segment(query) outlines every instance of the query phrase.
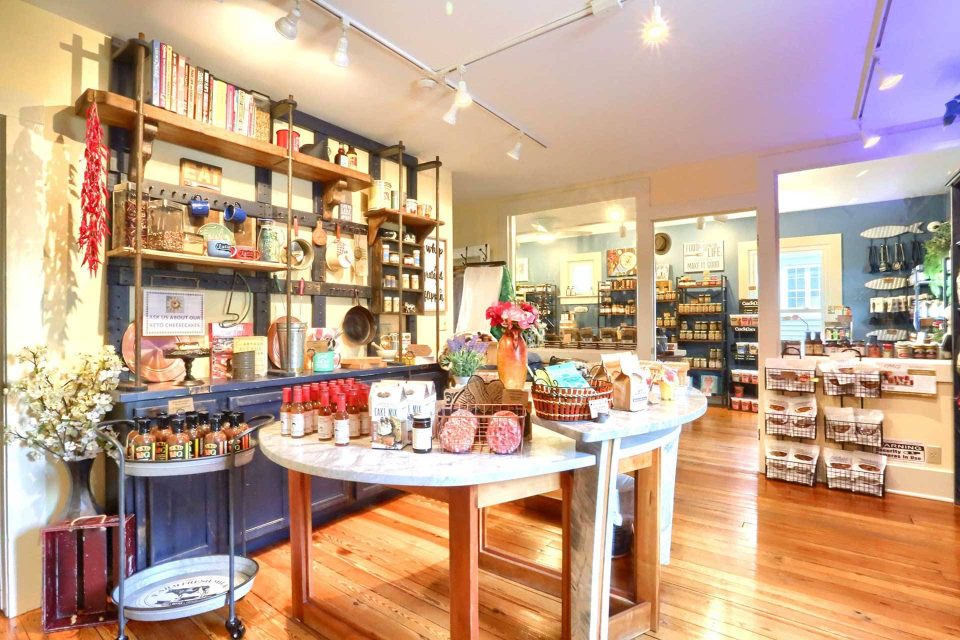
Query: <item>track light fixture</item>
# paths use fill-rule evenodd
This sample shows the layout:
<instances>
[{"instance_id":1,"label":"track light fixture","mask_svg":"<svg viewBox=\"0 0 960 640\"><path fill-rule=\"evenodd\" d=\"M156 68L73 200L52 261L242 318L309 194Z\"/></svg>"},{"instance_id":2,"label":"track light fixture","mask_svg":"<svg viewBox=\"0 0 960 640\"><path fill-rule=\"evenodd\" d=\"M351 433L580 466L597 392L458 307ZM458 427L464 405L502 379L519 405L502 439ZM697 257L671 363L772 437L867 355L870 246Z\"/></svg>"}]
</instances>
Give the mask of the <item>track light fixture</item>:
<instances>
[{"instance_id":1,"label":"track light fixture","mask_svg":"<svg viewBox=\"0 0 960 640\"><path fill-rule=\"evenodd\" d=\"M511 158L516 161L519 161L520 159L522 147L522 132L519 132L519 137L516 142L511 149L507 152L507 156Z\"/></svg>"},{"instance_id":2,"label":"track light fixture","mask_svg":"<svg viewBox=\"0 0 960 640\"><path fill-rule=\"evenodd\" d=\"M459 78L455 95L454 102L458 108L467 108L473 104L473 98L469 92L463 76L465 70L462 64L459 68Z\"/></svg>"},{"instance_id":3,"label":"track light fixture","mask_svg":"<svg viewBox=\"0 0 960 640\"><path fill-rule=\"evenodd\" d=\"M667 21L663 16L659 0L654 0L653 11L650 17L644 21L641 31L641 36L645 45L653 48L657 48L669 39L670 31L669 25Z\"/></svg>"},{"instance_id":4,"label":"track light fixture","mask_svg":"<svg viewBox=\"0 0 960 640\"><path fill-rule=\"evenodd\" d=\"M875 132L865 131L862 126L862 121L858 121L858 127L863 148L868 149L877 145L881 141L881 136Z\"/></svg>"},{"instance_id":5,"label":"track light fixture","mask_svg":"<svg viewBox=\"0 0 960 640\"><path fill-rule=\"evenodd\" d=\"M458 111L459 109L455 102L454 102L446 113L442 116L442 120L446 123L450 125L456 125Z\"/></svg>"},{"instance_id":6,"label":"track light fixture","mask_svg":"<svg viewBox=\"0 0 960 640\"><path fill-rule=\"evenodd\" d=\"M903 73L898 73L884 72L881 66L879 57L875 55L874 60L875 60L873 72L878 79L876 88L880 91L886 91L894 88L900 83L903 78Z\"/></svg>"},{"instance_id":7,"label":"track light fixture","mask_svg":"<svg viewBox=\"0 0 960 640\"><path fill-rule=\"evenodd\" d=\"M347 35L347 31L350 26L349 18L343 17L341 25L341 34L338 40L336 48L332 58L333 63L337 66L344 68L349 65L348 49L349 43Z\"/></svg>"},{"instance_id":8,"label":"track light fixture","mask_svg":"<svg viewBox=\"0 0 960 640\"><path fill-rule=\"evenodd\" d=\"M289 40L295 40L297 37L298 27L298 23L301 17L300 4L300 0L296 0L294 8L289 11L288 14L282 17L275 22L275 27L278 33Z\"/></svg>"}]
</instances>

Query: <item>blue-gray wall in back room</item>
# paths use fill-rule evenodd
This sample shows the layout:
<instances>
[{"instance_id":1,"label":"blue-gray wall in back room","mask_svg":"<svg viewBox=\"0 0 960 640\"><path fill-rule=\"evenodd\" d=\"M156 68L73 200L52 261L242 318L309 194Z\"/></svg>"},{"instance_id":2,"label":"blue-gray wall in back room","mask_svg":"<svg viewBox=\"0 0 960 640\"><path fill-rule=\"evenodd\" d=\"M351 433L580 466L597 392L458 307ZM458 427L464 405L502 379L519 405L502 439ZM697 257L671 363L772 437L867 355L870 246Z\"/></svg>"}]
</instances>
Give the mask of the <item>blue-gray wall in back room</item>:
<instances>
[{"instance_id":1,"label":"blue-gray wall in back room","mask_svg":"<svg viewBox=\"0 0 960 640\"><path fill-rule=\"evenodd\" d=\"M862 204L783 214L780 219L780 233L782 237L791 237L840 233L842 237L844 304L853 308L855 336L862 336L874 327L867 325L869 299L873 294L862 285L880 274L867 273L867 248L870 242L858 234L869 227L888 225L907 225L917 222L944 221L948 216L948 202L946 196L938 195L875 203ZM671 252L655 258L659 262L668 262L672 268L672 278L682 274L682 243L698 240L720 240L724 241L725 271L731 288L730 301L734 302L742 295L738 288L738 243L756 239L756 221L753 217L730 220L725 223L708 222L704 230L697 230L695 223L660 228L672 237ZM529 258L529 283L560 283L560 270L566 256L577 253L604 252L608 249L630 246L632 238L623 238L615 233L560 239L550 244L524 243L519 246L518 256ZM579 316L580 324L597 326L596 305L590 305L590 313ZM923 233L921 240L929 239L930 233Z\"/></svg>"}]
</instances>

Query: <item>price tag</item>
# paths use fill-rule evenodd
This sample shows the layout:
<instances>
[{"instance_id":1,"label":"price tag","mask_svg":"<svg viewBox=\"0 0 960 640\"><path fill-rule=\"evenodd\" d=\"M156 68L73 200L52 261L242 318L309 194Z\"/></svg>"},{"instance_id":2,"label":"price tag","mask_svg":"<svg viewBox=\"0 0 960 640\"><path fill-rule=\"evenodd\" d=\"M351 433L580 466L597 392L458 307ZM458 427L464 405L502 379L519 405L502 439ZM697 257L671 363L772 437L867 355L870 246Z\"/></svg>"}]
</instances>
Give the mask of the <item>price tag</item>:
<instances>
[{"instance_id":1,"label":"price tag","mask_svg":"<svg viewBox=\"0 0 960 640\"><path fill-rule=\"evenodd\" d=\"M517 405L526 407L529 400L529 395L528 391L521 389L504 389L501 398L501 403L507 405Z\"/></svg>"},{"instance_id":2,"label":"price tag","mask_svg":"<svg viewBox=\"0 0 960 640\"><path fill-rule=\"evenodd\" d=\"M591 419L597 418L599 414L609 413L610 407L609 399L604 398L602 399L589 400L589 407Z\"/></svg>"},{"instance_id":3,"label":"price tag","mask_svg":"<svg viewBox=\"0 0 960 640\"><path fill-rule=\"evenodd\" d=\"M194 410L194 402L192 397L188 397L186 398L179 398L168 401L167 406L167 414L174 415L182 412L185 413Z\"/></svg>"}]
</instances>

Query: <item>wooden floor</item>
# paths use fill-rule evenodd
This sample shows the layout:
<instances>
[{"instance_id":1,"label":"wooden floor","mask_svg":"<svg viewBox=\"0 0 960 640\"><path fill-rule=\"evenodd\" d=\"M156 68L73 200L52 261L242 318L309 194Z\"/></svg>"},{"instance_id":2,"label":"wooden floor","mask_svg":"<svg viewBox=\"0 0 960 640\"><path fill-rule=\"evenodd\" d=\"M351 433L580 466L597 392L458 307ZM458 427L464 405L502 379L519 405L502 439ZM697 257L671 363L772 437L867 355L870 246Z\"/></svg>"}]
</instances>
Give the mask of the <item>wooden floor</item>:
<instances>
[{"instance_id":1,"label":"wooden floor","mask_svg":"<svg viewBox=\"0 0 960 640\"><path fill-rule=\"evenodd\" d=\"M707 417L685 428L681 441L671 565L665 567L661 629L649 637L684 640L845 638L862 640L960 639L960 510L951 505L893 495L880 499L768 481L756 475L757 445L754 416L712 409ZM324 638L446 639L447 635L446 506L418 497L405 497L333 524L315 533L315 568L330 615ZM481 574L481 626L483 638L536 639L559 637L559 601L487 574ZM282 544L256 555L262 567L252 594L238 605L248 629L247 639L317 638L289 617L289 548ZM491 538L496 545L556 567L560 561L559 527L549 516L512 505L495 511L490 520ZM163 624L131 624L130 639L226 638L220 615L209 615ZM41 639L38 611L0 624L0 638ZM48 636L100 640L115 637L109 627ZM617 563L616 578L625 579L624 564Z\"/></svg>"}]
</instances>

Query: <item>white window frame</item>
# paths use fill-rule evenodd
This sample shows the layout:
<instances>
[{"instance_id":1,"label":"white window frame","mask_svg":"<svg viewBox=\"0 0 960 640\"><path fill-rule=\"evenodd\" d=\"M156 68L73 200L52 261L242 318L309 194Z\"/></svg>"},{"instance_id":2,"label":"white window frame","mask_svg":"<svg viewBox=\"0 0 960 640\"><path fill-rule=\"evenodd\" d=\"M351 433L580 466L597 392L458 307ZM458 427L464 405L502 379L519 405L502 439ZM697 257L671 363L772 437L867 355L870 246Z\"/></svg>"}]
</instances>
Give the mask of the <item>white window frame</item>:
<instances>
[{"instance_id":1,"label":"white window frame","mask_svg":"<svg viewBox=\"0 0 960 640\"><path fill-rule=\"evenodd\" d=\"M602 278L603 256L602 252L592 252L568 255L564 260L560 275L560 304L580 304L597 302L597 284ZM569 286L573 286L571 273L573 265L580 265L585 263L590 264L593 276L592 281L593 292L589 294L569 296L564 294Z\"/></svg>"}]
</instances>

